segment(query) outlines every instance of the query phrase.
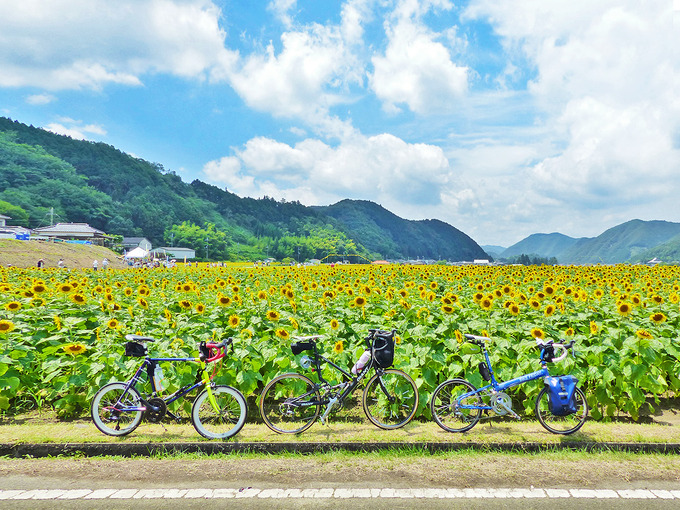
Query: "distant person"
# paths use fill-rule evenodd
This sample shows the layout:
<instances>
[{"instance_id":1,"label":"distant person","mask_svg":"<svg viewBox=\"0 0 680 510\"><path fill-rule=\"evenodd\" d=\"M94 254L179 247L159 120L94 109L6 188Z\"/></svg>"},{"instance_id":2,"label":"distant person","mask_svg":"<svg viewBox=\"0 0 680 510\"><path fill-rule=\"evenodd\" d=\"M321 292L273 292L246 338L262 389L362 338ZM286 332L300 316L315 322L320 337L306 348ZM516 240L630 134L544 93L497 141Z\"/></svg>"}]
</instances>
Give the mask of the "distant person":
<instances>
[{"instance_id":1,"label":"distant person","mask_svg":"<svg viewBox=\"0 0 680 510\"><path fill-rule=\"evenodd\" d=\"M95 259L92 264L93 270L96 271L97 271L98 267L98 261Z\"/></svg>"},{"instance_id":2,"label":"distant person","mask_svg":"<svg viewBox=\"0 0 680 510\"><path fill-rule=\"evenodd\" d=\"M109 265L109 261L108 258L104 258L102 262L102 268L103 270L107 270Z\"/></svg>"},{"instance_id":3,"label":"distant person","mask_svg":"<svg viewBox=\"0 0 680 510\"><path fill-rule=\"evenodd\" d=\"M39 259L37 263L37 267L40 269L44 268L45 264L44 259Z\"/></svg>"},{"instance_id":4,"label":"distant person","mask_svg":"<svg viewBox=\"0 0 680 510\"><path fill-rule=\"evenodd\" d=\"M63 258L60 258L57 265L58 265L59 268L64 268L65 266L65 264Z\"/></svg>"}]
</instances>

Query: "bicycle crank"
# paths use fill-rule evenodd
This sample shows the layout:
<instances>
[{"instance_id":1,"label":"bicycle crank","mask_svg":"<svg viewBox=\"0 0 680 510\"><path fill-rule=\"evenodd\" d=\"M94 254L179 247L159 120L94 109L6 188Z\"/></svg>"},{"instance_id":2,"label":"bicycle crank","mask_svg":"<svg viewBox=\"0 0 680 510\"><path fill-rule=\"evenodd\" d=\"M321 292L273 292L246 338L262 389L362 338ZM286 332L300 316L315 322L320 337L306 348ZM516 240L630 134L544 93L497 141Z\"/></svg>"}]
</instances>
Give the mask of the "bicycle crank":
<instances>
[{"instance_id":1,"label":"bicycle crank","mask_svg":"<svg viewBox=\"0 0 680 510\"><path fill-rule=\"evenodd\" d=\"M516 413L512 411L512 400L507 394L502 392L499 392L491 396L490 404L494 412L499 416L503 416L507 414L511 414L515 419L521 419Z\"/></svg>"},{"instance_id":2,"label":"bicycle crank","mask_svg":"<svg viewBox=\"0 0 680 510\"><path fill-rule=\"evenodd\" d=\"M164 400L160 398L155 397L147 400L147 408L144 414L146 420L152 423L159 423L164 417L167 411L167 406Z\"/></svg>"}]
</instances>

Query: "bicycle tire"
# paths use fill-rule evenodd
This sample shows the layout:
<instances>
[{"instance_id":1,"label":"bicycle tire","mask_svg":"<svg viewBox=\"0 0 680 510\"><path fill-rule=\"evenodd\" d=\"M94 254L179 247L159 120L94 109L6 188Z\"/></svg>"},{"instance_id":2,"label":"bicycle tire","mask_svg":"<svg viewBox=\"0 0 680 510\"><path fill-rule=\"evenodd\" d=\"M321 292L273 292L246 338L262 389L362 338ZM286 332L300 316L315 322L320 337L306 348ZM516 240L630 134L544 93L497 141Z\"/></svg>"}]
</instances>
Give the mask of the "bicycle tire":
<instances>
[{"instance_id":1,"label":"bicycle tire","mask_svg":"<svg viewBox=\"0 0 680 510\"><path fill-rule=\"evenodd\" d=\"M235 435L241 430L245 423L247 415L247 402L242 393L233 387L222 385L211 387L219 412L214 409L210 401L208 389L203 390L196 398L192 406L191 417L193 426L200 435L209 439L226 439Z\"/></svg>"},{"instance_id":2,"label":"bicycle tire","mask_svg":"<svg viewBox=\"0 0 680 510\"><path fill-rule=\"evenodd\" d=\"M306 376L294 373L278 375L266 385L261 396L259 406L261 416L265 424L272 430L278 433L296 434L307 430L318 418L320 411L320 395L316 385Z\"/></svg>"},{"instance_id":3,"label":"bicycle tire","mask_svg":"<svg viewBox=\"0 0 680 510\"><path fill-rule=\"evenodd\" d=\"M142 410L130 411L120 411L115 407L141 407L141 397L138 391L133 388L126 389L126 383L114 382L104 386L98 390L92 401L91 408L91 417L95 425L102 433L112 436L124 436L135 430L142 420L143 414ZM124 397L123 405L119 404Z\"/></svg>"},{"instance_id":4,"label":"bicycle tire","mask_svg":"<svg viewBox=\"0 0 680 510\"><path fill-rule=\"evenodd\" d=\"M545 429L555 434L566 435L572 434L580 429L586 421L588 413L588 405L584 394L580 388L575 387L575 395L577 411L575 413L564 416L556 416L550 413L548 399L548 388L544 387L540 392L536 400L535 411L538 420Z\"/></svg>"},{"instance_id":5,"label":"bicycle tire","mask_svg":"<svg viewBox=\"0 0 680 510\"><path fill-rule=\"evenodd\" d=\"M414 417L419 403L419 396L417 386L411 377L401 370L395 369L388 369L374 374L368 382L365 388L362 401L364 411L368 419L379 428L387 430L396 429L404 426Z\"/></svg>"},{"instance_id":6,"label":"bicycle tire","mask_svg":"<svg viewBox=\"0 0 680 510\"><path fill-rule=\"evenodd\" d=\"M456 378L445 381L435 389L430 402L430 411L435 422L444 430L455 433L464 432L471 429L477 424L481 417L482 409L460 409L458 401L459 397L471 392L478 391L476 387L464 379ZM464 405L473 405L477 406L482 404L482 400L478 394L472 394L460 402Z\"/></svg>"}]
</instances>

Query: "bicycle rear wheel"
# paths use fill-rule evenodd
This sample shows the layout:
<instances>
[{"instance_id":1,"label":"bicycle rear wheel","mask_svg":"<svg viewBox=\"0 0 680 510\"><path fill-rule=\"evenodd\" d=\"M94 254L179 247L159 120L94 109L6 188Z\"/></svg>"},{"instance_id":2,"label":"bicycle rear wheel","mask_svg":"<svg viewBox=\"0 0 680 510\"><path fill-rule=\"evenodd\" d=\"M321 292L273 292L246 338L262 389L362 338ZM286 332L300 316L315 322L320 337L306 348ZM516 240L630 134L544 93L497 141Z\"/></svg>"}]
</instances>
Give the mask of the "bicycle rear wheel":
<instances>
[{"instance_id":1,"label":"bicycle rear wheel","mask_svg":"<svg viewBox=\"0 0 680 510\"><path fill-rule=\"evenodd\" d=\"M141 423L143 411L137 410L142 406L140 393L133 388L126 389L126 383L115 382L103 386L94 396L91 407L91 417L96 427L104 434L114 436L122 436L130 433Z\"/></svg>"},{"instance_id":2,"label":"bicycle rear wheel","mask_svg":"<svg viewBox=\"0 0 680 510\"><path fill-rule=\"evenodd\" d=\"M463 395L477 390L473 385L463 379L456 378L444 382L435 389L430 404L430 408L433 419L440 427L449 432L464 432L474 427L481 417L481 409L475 408L470 409L462 406L482 406L482 401L478 394L473 394L461 399Z\"/></svg>"},{"instance_id":3,"label":"bicycle rear wheel","mask_svg":"<svg viewBox=\"0 0 680 510\"><path fill-rule=\"evenodd\" d=\"M536 401L535 410L537 418L543 427L549 431L556 434L566 435L571 434L577 431L582 427L586 420L588 412L588 405L584 393L577 387L574 395L576 406L576 412L565 416L555 416L550 412L548 398L548 390L545 386L539 394Z\"/></svg>"},{"instance_id":4,"label":"bicycle rear wheel","mask_svg":"<svg viewBox=\"0 0 680 510\"><path fill-rule=\"evenodd\" d=\"M211 389L218 409L214 408L210 400L208 390L202 391L196 398L192 407L191 418L194 426L198 433L209 439L224 439L232 437L239 432L245 423L247 415L247 402L241 392L229 386L216 386Z\"/></svg>"},{"instance_id":5,"label":"bicycle rear wheel","mask_svg":"<svg viewBox=\"0 0 680 510\"><path fill-rule=\"evenodd\" d=\"M259 407L261 416L268 427L278 433L287 433L291 434L300 433L308 429L318 417L320 412L320 395L314 382L302 374L290 373L275 377L264 389L260 399Z\"/></svg>"},{"instance_id":6,"label":"bicycle rear wheel","mask_svg":"<svg viewBox=\"0 0 680 510\"><path fill-rule=\"evenodd\" d=\"M375 374L368 382L363 394L363 408L366 415L373 424L383 429L395 429L406 425L414 416L418 406L419 398L417 387L413 379L401 370L393 369L388 369Z\"/></svg>"}]
</instances>

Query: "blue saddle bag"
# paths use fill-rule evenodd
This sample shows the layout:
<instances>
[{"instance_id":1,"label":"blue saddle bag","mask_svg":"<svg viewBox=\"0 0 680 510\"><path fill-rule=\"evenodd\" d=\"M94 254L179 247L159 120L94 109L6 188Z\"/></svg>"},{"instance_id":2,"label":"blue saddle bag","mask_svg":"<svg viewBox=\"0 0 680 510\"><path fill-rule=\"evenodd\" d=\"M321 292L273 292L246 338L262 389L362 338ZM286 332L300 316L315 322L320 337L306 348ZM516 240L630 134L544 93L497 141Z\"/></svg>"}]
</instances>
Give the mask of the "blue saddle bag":
<instances>
[{"instance_id":1,"label":"blue saddle bag","mask_svg":"<svg viewBox=\"0 0 680 510\"><path fill-rule=\"evenodd\" d=\"M564 375L562 376L549 376L545 378L545 385L548 389L548 399L550 412L556 416L565 416L576 413L577 410L576 405L575 392L578 380L574 375Z\"/></svg>"}]
</instances>

